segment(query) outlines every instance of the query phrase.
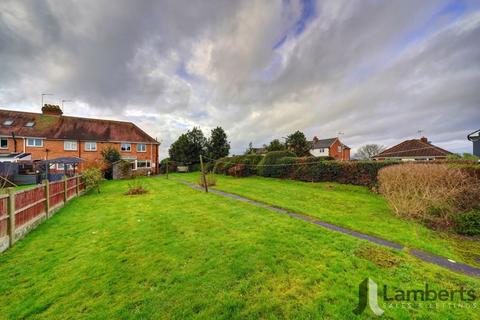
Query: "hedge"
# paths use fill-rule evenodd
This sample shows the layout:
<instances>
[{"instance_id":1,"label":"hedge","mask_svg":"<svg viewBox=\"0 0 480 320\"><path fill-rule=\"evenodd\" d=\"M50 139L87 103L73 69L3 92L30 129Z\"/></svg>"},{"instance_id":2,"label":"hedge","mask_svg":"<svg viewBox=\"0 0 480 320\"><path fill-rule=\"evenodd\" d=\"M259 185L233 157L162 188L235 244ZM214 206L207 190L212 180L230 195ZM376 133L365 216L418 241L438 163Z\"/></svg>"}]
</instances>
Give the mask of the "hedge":
<instances>
[{"instance_id":1,"label":"hedge","mask_svg":"<svg viewBox=\"0 0 480 320\"><path fill-rule=\"evenodd\" d=\"M332 161L330 157L305 157L297 158L293 153L286 151L276 151L270 152L263 156L259 155L254 155L227 157L217 160L214 172L239 177L243 177L253 175L276 178L287 178L297 180L313 182L327 181L367 186L372 186L376 185L378 171L382 168L399 162L375 161L347 161L343 162L339 161Z\"/></svg>"}]
</instances>

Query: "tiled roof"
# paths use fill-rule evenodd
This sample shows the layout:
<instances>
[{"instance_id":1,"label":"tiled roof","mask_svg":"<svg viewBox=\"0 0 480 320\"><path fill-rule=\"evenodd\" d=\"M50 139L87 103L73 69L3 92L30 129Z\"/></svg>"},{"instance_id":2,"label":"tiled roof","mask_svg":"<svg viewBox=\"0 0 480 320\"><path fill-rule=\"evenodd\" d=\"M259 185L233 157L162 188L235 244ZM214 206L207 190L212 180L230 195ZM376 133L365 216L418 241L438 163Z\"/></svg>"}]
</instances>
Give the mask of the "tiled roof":
<instances>
[{"instance_id":1,"label":"tiled roof","mask_svg":"<svg viewBox=\"0 0 480 320\"><path fill-rule=\"evenodd\" d=\"M52 139L56 139L105 141L126 142L143 142L156 143L158 142L134 124L130 122L117 121L85 118L66 116L44 115L45 114L4 110L0 110L0 136L11 136L12 132L18 137L38 137ZM7 125L7 120L13 121L12 125ZM26 124L34 122L33 127Z\"/></svg>"},{"instance_id":2,"label":"tiled roof","mask_svg":"<svg viewBox=\"0 0 480 320\"><path fill-rule=\"evenodd\" d=\"M325 148L329 148L337 139L338 138L330 138L326 139L317 139L309 142L311 145L313 150L314 149ZM350 149L349 147L344 144L340 142L345 149Z\"/></svg>"},{"instance_id":3,"label":"tiled roof","mask_svg":"<svg viewBox=\"0 0 480 320\"><path fill-rule=\"evenodd\" d=\"M407 140L403 142L385 150L379 154L372 158L385 158L408 157L445 157L452 153L421 139L413 139L411 140Z\"/></svg>"}]
</instances>

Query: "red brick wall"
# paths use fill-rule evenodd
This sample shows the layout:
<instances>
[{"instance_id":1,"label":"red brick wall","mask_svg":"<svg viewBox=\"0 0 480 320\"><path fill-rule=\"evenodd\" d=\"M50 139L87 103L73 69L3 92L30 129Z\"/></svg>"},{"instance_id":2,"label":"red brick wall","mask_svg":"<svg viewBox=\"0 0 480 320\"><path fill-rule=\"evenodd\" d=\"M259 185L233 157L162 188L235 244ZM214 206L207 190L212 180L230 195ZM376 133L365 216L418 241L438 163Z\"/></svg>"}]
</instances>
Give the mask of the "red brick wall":
<instances>
[{"instance_id":1,"label":"red brick wall","mask_svg":"<svg viewBox=\"0 0 480 320\"><path fill-rule=\"evenodd\" d=\"M110 145L116 148L120 153L122 157L130 157L135 158L138 160L150 160L155 173L157 172L158 164L158 146L153 144L146 144L146 152L137 152L137 143L131 143L131 152L123 152L120 150L121 144L119 143L97 142L97 151L85 151L85 141L77 141L77 150L74 151L64 150L64 140L44 140L43 147L29 147L24 144L24 138L16 138L17 144L16 152L22 152L31 153L32 160L39 160L52 159L60 157L79 157L87 161L102 160L101 150ZM14 147L14 143L12 138L8 138L8 149L0 149L0 153L4 153L15 152Z\"/></svg>"},{"instance_id":2,"label":"red brick wall","mask_svg":"<svg viewBox=\"0 0 480 320\"><path fill-rule=\"evenodd\" d=\"M342 152L339 151L339 147L341 146L340 142L338 139L330 146L329 151L329 156L330 156L336 159L336 160L350 160L350 149L346 148L343 149L343 159L342 158Z\"/></svg>"}]
</instances>

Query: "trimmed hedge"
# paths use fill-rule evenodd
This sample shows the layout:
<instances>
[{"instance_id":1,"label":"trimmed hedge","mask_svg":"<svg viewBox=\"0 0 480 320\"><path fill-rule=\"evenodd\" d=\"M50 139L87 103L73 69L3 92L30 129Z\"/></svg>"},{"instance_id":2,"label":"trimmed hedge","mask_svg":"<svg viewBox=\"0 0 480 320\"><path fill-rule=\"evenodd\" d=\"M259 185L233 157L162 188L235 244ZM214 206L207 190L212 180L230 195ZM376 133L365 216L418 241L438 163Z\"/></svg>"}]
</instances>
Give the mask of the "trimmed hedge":
<instances>
[{"instance_id":1,"label":"trimmed hedge","mask_svg":"<svg viewBox=\"0 0 480 320\"><path fill-rule=\"evenodd\" d=\"M295 159L296 155L289 151L273 151L267 153L258 164L257 174L261 176L270 177L284 177L285 172L290 166L283 166L291 163L291 158Z\"/></svg>"},{"instance_id":2,"label":"trimmed hedge","mask_svg":"<svg viewBox=\"0 0 480 320\"><path fill-rule=\"evenodd\" d=\"M327 181L366 186L376 186L378 171L382 168L399 162L373 161L363 161L353 162L347 161L343 162L337 161L332 161L330 157L303 157L299 158L289 151L275 151L270 152L263 156L259 155L252 155L228 157L220 159L215 163L215 172L238 177L243 177L253 175L276 178L286 178L303 181L316 182Z\"/></svg>"}]
</instances>

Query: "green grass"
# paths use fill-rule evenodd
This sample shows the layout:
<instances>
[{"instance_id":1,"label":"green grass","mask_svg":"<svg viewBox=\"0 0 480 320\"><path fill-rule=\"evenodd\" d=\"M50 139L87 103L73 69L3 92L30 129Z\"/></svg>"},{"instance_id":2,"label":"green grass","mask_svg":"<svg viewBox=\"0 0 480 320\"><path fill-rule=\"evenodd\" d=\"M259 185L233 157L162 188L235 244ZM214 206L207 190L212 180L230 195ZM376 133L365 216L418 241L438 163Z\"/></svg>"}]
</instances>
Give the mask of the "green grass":
<instances>
[{"instance_id":1,"label":"green grass","mask_svg":"<svg viewBox=\"0 0 480 320\"><path fill-rule=\"evenodd\" d=\"M367 277L372 277L383 291L383 284L390 288L421 289L427 282L432 289L480 288L480 280L453 273L415 259L402 252L395 252L261 208L213 194L206 194L164 178L145 179L150 193L138 196L124 196L129 181L105 182L101 194L91 193L73 201L8 251L0 255L0 319L190 319L320 319L367 319L373 317L369 311L358 317L351 312L357 305L358 284ZM437 309L413 308L387 309L385 317L391 319L472 319L478 316L478 309L441 307Z\"/></svg>"},{"instance_id":2,"label":"green grass","mask_svg":"<svg viewBox=\"0 0 480 320\"><path fill-rule=\"evenodd\" d=\"M480 266L480 241L470 238L434 231L416 222L403 220L393 214L383 197L373 193L364 187L334 183L312 183L297 181L258 177L236 178L217 174L217 189L237 194L245 197L281 207L300 213L318 218L324 221L332 223L358 231L397 242L407 247L421 249L458 261ZM199 172L186 174L174 174L174 176L193 182L197 182L199 178Z\"/></svg>"}]
</instances>

